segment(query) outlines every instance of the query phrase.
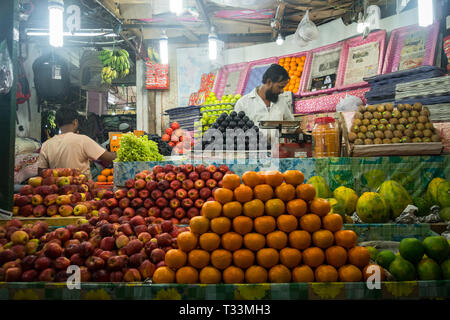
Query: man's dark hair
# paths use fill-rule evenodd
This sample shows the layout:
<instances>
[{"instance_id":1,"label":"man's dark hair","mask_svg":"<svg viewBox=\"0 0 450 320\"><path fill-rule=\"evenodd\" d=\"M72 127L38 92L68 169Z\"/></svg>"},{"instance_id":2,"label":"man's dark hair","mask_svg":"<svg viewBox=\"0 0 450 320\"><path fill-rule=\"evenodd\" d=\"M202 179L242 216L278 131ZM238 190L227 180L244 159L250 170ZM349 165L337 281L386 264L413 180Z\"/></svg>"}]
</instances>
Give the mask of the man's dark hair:
<instances>
[{"instance_id":1,"label":"man's dark hair","mask_svg":"<svg viewBox=\"0 0 450 320\"><path fill-rule=\"evenodd\" d=\"M290 79L289 74L283 67L277 64L272 64L266 71L263 76L262 83L265 84L269 79L273 82L275 83L284 81Z\"/></svg>"},{"instance_id":2,"label":"man's dark hair","mask_svg":"<svg viewBox=\"0 0 450 320\"><path fill-rule=\"evenodd\" d=\"M67 107L60 107L56 112L55 117L55 121L57 126L60 127L69 124L71 124L76 118L77 120L79 115L78 112L71 108Z\"/></svg>"}]
</instances>

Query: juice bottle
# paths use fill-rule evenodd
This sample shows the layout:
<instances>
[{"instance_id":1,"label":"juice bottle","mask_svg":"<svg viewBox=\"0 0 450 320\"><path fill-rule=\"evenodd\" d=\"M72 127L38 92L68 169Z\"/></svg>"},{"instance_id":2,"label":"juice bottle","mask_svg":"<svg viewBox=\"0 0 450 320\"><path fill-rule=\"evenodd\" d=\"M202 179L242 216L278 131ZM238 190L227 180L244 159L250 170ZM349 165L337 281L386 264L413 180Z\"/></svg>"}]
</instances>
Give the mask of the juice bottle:
<instances>
[{"instance_id":1,"label":"juice bottle","mask_svg":"<svg viewBox=\"0 0 450 320\"><path fill-rule=\"evenodd\" d=\"M313 149L315 157L338 157L340 148L339 137L339 132L334 119L331 117L321 117L315 119L315 124L313 128L312 134L313 138Z\"/></svg>"}]
</instances>

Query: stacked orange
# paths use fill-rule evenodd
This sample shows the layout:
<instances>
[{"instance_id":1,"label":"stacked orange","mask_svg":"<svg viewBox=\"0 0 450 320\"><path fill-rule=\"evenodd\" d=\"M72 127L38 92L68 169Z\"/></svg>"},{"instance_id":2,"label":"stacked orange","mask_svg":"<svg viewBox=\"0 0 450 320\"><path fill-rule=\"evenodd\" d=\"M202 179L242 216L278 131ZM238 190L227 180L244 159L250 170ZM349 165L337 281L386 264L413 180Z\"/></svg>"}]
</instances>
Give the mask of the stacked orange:
<instances>
[{"instance_id":1,"label":"stacked orange","mask_svg":"<svg viewBox=\"0 0 450 320\"><path fill-rule=\"evenodd\" d=\"M316 193L313 185L303 184L304 178L302 172L295 170L288 170L283 174L277 171L257 172L250 171L243 174L242 179L236 174L226 174L223 178L223 188L216 189L214 193L215 201L208 201L202 206L202 216L193 217L190 221L190 230L179 234L177 238L178 249L171 249L165 255L165 266L157 268L153 276L153 283L201 283L205 284L228 283L245 283L332 282L339 281L348 282L361 281L371 275L367 270L370 260L370 254L366 248L357 246L357 234L350 230L342 230L343 220L339 214L330 214L330 205L327 200L315 197ZM375 265L382 275L384 269Z\"/></svg>"},{"instance_id":2,"label":"stacked orange","mask_svg":"<svg viewBox=\"0 0 450 320\"><path fill-rule=\"evenodd\" d=\"M102 170L100 175L97 178L97 182L106 182L110 183L113 182L113 170L112 168L110 169L106 168Z\"/></svg>"},{"instance_id":3,"label":"stacked orange","mask_svg":"<svg viewBox=\"0 0 450 320\"><path fill-rule=\"evenodd\" d=\"M305 60L305 55L300 57L289 57L281 58L278 63L288 71L290 77L290 81L283 90L285 91L290 91L296 93L299 91L301 76L303 72Z\"/></svg>"}]
</instances>

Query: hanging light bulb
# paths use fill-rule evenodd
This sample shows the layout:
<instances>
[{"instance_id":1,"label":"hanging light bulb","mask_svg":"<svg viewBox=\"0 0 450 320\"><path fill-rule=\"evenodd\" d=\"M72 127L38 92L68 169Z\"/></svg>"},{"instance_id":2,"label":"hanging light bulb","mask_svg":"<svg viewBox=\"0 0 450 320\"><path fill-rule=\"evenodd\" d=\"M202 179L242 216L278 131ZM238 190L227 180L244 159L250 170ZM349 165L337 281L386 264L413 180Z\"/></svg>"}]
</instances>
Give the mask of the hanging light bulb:
<instances>
[{"instance_id":1,"label":"hanging light bulb","mask_svg":"<svg viewBox=\"0 0 450 320\"><path fill-rule=\"evenodd\" d=\"M161 62L163 64L168 64L168 38L164 30L163 30L162 34L160 38L159 44L160 48L160 52Z\"/></svg>"},{"instance_id":2,"label":"hanging light bulb","mask_svg":"<svg viewBox=\"0 0 450 320\"><path fill-rule=\"evenodd\" d=\"M209 51L209 59L213 61L217 59L217 39L218 41L217 36L215 32L214 27L211 27L211 31L208 37Z\"/></svg>"},{"instance_id":3,"label":"hanging light bulb","mask_svg":"<svg viewBox=\"0 0 450 320\"><path fill-rule=\"evenodd\" d=\"M183 11L183 0L170 0L170 11L178 16L179 14L180 16Z\"/></svg>"},{"instance_id":4,"label":"hanging light bulb","mask_svg":"<svg viewBox=\"0 0 450 320\"><path fill-rule=\"evenodd\" d=\"M418 6L419 22L419 26L425 27L431 25L433 22L433 1L431 0L418 0Z\"/></svg>"},{"instance_id":5,"label":"hanging light bulb","mask_svg":"<svg viewBox=\"0 0 450 320\"><path fill-rule=\"evenodd\" d=\"M283 37L282 37L281 33L278 33L277 39L276 40L276 44L280 46L283 45L284 41Z\"/></svg>"},{"instance_id":6,"label":"hanging light bulb","mask_svg":"<svg viewBox=\"0 0 450 320\"><path fill-rule=\"evenodd\" d=\"M63 0L48 0L49 20L49 35L50 33L49 41L50 45L54 47L63 47L63 20L64 4Z\"/></svg>"}]
</instances>

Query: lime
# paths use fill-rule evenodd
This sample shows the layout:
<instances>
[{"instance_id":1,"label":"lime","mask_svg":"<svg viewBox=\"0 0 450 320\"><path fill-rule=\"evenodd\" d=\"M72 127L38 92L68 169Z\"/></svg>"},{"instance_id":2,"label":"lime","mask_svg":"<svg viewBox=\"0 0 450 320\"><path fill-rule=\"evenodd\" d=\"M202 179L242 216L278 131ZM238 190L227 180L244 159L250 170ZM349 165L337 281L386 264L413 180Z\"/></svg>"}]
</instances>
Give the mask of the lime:
<instances>
[{"instance_id":1,"label":"lime","mask_svg":"<svg viewBox=\"0 0 450 320\"><path fill-rule=\"evenodd\" d=\"M440 266L433 260L429 258L421 260L417 265L417 269L418 277L421 280L439 280L442 278L442 274Z\"/></svg>"},{"instance_id":2,"label":"lime","mask_svg":"<svg viewBox=\"0 0 450 320\"><path fill-rule=\"evenodd\" d=\"M421 260L424 254L424 248L422 244L418 239L414 238L405 238L400 242L399 249L400 255L405 259L415 264Z\"/></svg>"},{"instance_id":3,"label":"lime","mask_svg":"<svg viewBox=\"0 0 450 320\"><path fill-rule=\"evenodd\" d=\"M440 236L431 236L424 239L423 244L426 253L428 257L434 260L439 263L440 263L448 258L449 254L449 243L444 237Z\"/></svg>"},{"instance_id":4,"label":"lime","mask_svg":"<svg viewBox=\"0 0 450 320\"><path fill-rule=\"evenodd\" d=\"M441 267L442 275L443 275L443 279L448 280L450 280L450 259L447 259L442 263L440 267Z\"/></svg>"},{"instance_id":5,"label":"lime","mask_svg":"<svg viewBox=\"0 0 450 320\"><path fill-rule=\"evenodd\" d=\"M389 269L389 271L394 277L397 281L411 281L416 279L416 271L414 265L400 256L399 256L395 258L395 260L390 264Z\"/></svg>"},{"instance_id":6,"label":"lime","mask_svg":"<svg viewBox=\"0 0 450 320\"><path fill-rule=\"evenodd\" d=\"M377 264L378 264L384 268L387 269L389 269L390 264L394 261L396 257L394 253L392 251L388 250L381 250L383 251L379 252L376 260Z\"/></svg>"},{"instance_id":7,"label":"lime","mask_svg":"<svg viewBox=\"0 0 450 320\"><path fill-rule=\"evenodd\" d=\"M374 261L376 260L379 253L377 249L371 246L370 246L365 247L369 250L370 255L370 259Z\"/></svg>"}]
</instances>

